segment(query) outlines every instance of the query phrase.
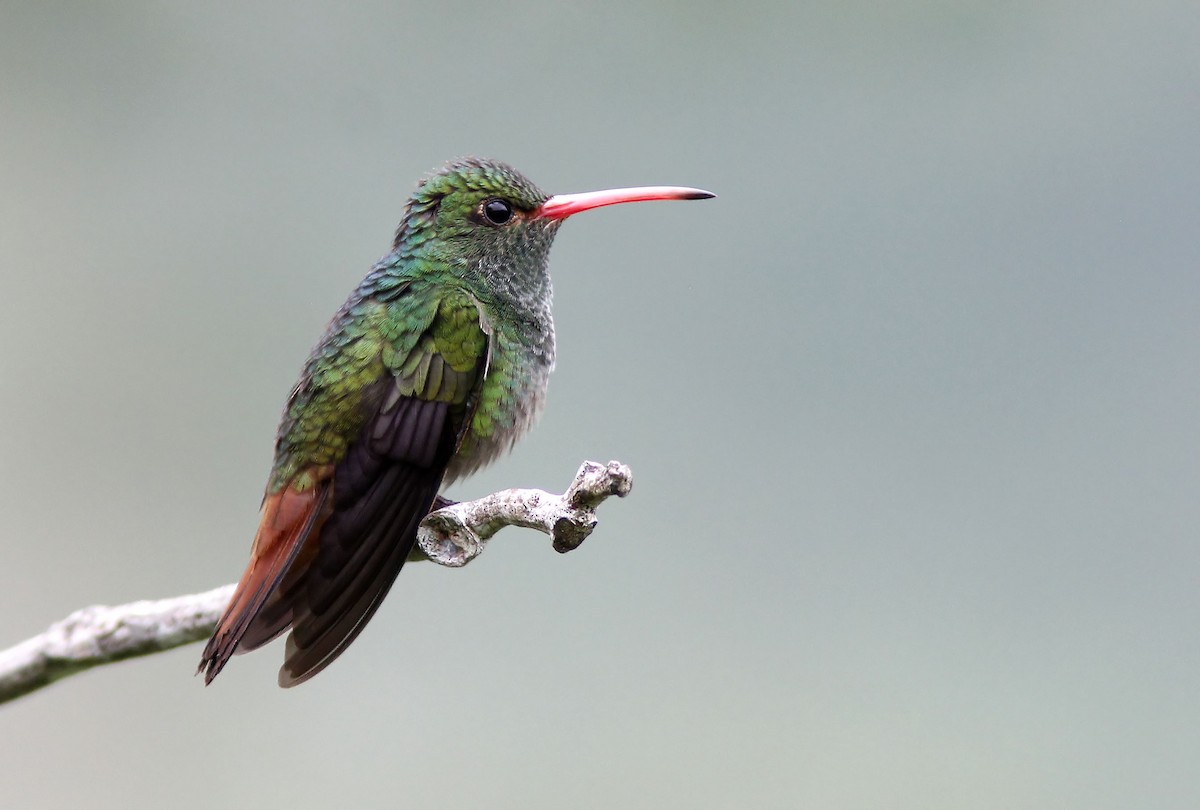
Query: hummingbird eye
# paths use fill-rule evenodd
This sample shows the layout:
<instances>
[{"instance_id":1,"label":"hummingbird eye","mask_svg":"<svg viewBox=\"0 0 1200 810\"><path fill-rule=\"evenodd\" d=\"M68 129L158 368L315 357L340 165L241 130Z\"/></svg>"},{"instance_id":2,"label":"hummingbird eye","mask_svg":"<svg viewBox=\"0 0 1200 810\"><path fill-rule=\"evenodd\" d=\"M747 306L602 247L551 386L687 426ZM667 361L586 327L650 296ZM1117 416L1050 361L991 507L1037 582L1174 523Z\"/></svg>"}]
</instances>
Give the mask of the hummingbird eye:
<instances>
[{"instance_id":1,"label":"hummingbird eye","mask_svg":"<svg viewBox=\"0 0 1200 810\"><path fill-rule=\"evenodd\" d=\"M494 198L485 201L481 207L484 215L489 222L495 225L504 225L510 222L513 216L513 209L510 203L501 199Z\"/></svg>"}]
</instances>

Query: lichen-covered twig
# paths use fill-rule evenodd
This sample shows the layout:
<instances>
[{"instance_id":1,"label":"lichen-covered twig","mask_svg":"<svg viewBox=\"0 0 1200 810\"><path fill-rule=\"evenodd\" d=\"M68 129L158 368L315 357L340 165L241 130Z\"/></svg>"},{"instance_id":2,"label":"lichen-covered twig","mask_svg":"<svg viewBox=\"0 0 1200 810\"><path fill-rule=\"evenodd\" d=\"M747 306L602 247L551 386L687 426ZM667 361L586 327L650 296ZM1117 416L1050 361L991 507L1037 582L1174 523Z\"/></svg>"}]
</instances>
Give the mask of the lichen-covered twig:
<instances>
[{"instance_id":1,"label":"lichen-covered twig","mask_svg":"<svg viewBox=\"0 0 1200 810\"><path fill-rule=\"evenodd\" d=\"M233 584L197 594L114 606L95 606L78 610L40 634L0 653L0 703L15 699L68 676L99 665L167 650L208 638L233 593ZM551 536L555 550L564 553L578 547L596 526L595 508L610 495L624 496L631 490L630 468L615 461L605 465L585 461L568 490L561 497L539 490L515 489L499 492L477 500L445 505L425 517L417 537L422 553L413 559L427 558L444 566L461 567L481 553L488 540L504 526L522 526L541 530Z\"/></svg>"}]
</instances>

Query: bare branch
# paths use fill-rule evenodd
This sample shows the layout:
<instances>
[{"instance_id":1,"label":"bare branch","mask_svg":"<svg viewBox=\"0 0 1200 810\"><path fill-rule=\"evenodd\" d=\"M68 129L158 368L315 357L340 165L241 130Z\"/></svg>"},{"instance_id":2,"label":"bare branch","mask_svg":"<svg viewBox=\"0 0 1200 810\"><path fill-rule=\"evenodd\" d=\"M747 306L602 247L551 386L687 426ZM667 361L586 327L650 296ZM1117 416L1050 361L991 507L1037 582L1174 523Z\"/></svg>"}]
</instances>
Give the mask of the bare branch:
<instances>
[{"instance_id":1,"label":"bare branch","mask_svg":"<svg viewBox=\"0 0 1200 810\"><path fill-rule=\"evenodd\" d=\"M511 489L476 500L448 505L430 513L424 520L418 532L418 545L427 558L444 566L461 567L480 554L488 540L504 526L519 526L536 529L551 536L555 550L565 553L578 547L590 534L597 524L595 508L612 494L623 498L631 489L632 475L628 466L614 461L604 465L587 461L580 468L573 483L561 497L536 489Z\"/></svg>"},{"instance_id":2,"label":"bare branch","mask_svg":"<svg viewBox=\"0 0 1200 810\"><path fill-rule=\"evenodd\" d=\"M140 601L118 606L93 606L76 611L41 634L0 653L0 702L8 701L95 666L170 649L208 638L235 589L232 584L203 593L152 601Z\"/></svg>"},{"instance_id":3,"label":"bare branch","mask_svg":"<svg viewBox=\"0 0 1200 810\"><path fill-rule=\"evenodd\" d=\"M0 652L0 704L95 666L163 651L208 638L233 593L233 584L202 593L151 601L140 601L117 606L95 606L78 610L33 638ZM438 502L441 507L427 516L417 534L420 550L411 559L429 559L443 566L461 567L480 554L490 538L507 525L537 529L551 536L554 548L562 554L578 547L596 526L595 508L610 495L622 497L630 492L632 477L628 467L615 461L605 465L585 461L567 492L560 496L539 490L523 489L505 490L474 501L458 503Z\"/></svg>"}]
</instances>

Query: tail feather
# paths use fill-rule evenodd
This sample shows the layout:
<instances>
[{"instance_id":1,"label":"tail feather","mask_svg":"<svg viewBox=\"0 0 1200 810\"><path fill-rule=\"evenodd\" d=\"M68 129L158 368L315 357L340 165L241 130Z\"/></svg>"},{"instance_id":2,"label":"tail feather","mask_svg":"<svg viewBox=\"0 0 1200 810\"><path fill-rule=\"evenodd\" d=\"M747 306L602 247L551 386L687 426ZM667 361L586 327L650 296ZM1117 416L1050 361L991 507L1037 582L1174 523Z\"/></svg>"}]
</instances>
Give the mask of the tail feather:
<instances>
[{"instance_id":1,"label":"tail feather","mask_svg":"<svg viewBox=\"0 0 1200 810\"><path fill-rule=\"evenodd\" d=\"M286 617L269 616L266 623L256 621L270 598L277 590L307 544L310 555L314 549L307 541L319 534L320 524L328 517L332 480L325 479L301 492L290 486L265 498L258 531L252 549L250 562L202 655L198 672L205 672L205 684L212 683L245 638L249 640L248 649L260 646L283 632L290 623L290 609Z\"/></svg>"}]
</instances>

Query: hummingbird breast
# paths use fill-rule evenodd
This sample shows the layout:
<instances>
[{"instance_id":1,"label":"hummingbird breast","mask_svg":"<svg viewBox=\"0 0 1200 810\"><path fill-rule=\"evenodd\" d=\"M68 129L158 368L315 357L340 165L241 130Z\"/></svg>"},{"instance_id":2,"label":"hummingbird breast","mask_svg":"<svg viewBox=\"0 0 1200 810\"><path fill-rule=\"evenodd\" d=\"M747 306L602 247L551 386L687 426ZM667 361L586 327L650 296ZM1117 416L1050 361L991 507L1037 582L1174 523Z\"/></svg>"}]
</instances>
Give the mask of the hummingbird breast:
<instances>
[{"instance_id":1,"label":"hummingbird breast","mask_svg":"<svg viewBox=\"0 0 1200 810\"><path fill-rule=\"evenodd\" d=\"M458 450L447 469L446 482L468 475L489 464L508 451L535 423L543 408L549 376L554 366L555 352L554 330L547 299L545 306L520 318L511 318L512 313L494 313L485 305L482 314L491 337L487 369L478 396L478 402Z\"/></svg>"}]
</instances>

